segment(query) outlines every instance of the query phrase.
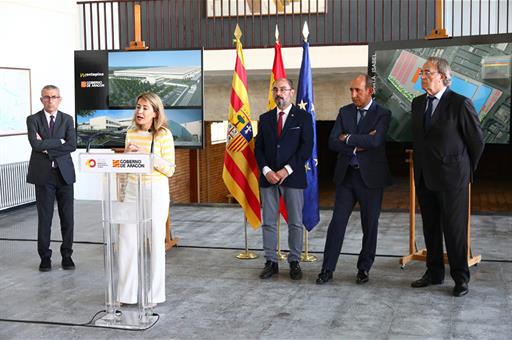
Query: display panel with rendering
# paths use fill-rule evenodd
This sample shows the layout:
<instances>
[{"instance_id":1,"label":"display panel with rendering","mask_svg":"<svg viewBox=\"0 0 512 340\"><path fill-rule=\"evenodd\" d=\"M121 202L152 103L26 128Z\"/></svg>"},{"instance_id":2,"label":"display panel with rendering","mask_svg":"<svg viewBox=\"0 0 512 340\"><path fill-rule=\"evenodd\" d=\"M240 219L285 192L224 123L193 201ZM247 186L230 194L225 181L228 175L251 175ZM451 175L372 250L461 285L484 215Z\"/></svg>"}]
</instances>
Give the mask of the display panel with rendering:
<instances>
[{"instance_id":1,"label":"display panel with rendering","mask_svg":"<svg viewBox=\"0 0 512 340\"><path fill-rule=\"evenodd\" d=\"M376 92L375 99L393 112L388 134L389 141L408 142L412 140L410 123L412 99L424 93L421 84L420 70L428 57L435 56L448 60L452 69L452 80L451 89L471 99L479 116L484 133L485 143L504 144L510 143L511 117L511 84L512 34L481 37L469 37L429 41L423 40L403 42L378 43L369 45L369 63L370 73L375 79Z\"/></svg>"},{"instance_id":2,"label":"display panel with rendering","mask_svg":"<svg viewBox=\"0 0 512 340\"><path fill-rule=\"evenodd\" d=\"M163 51L75 51L75 85L77 144L79 148L85 148L90 143L93 148L124 148L124 139L127 129L132 125L136 97L143 92L153 92L159 95L164 103L167 119L175 140L176 147L195 148L203 147L203 103L202 50L167 50Z\"/></svg>"}]
</instances>

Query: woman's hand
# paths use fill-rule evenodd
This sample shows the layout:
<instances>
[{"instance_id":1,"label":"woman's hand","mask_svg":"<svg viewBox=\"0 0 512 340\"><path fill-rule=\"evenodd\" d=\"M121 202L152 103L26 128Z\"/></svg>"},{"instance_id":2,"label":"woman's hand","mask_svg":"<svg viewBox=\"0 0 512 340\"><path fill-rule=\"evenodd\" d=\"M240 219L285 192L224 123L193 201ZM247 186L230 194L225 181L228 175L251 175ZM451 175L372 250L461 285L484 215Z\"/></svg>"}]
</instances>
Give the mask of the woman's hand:
<instances>
[{"instance_id":1,"label":"woman's hand","mask_svg":"<svg viewBox=\"0 0 512 340\"><path fill-rule=\"evenodd\" d=\"M127 152L137 152L139 151L139 147L135 144L129 143L126 149Z\"/></svg>"}]
</instances>

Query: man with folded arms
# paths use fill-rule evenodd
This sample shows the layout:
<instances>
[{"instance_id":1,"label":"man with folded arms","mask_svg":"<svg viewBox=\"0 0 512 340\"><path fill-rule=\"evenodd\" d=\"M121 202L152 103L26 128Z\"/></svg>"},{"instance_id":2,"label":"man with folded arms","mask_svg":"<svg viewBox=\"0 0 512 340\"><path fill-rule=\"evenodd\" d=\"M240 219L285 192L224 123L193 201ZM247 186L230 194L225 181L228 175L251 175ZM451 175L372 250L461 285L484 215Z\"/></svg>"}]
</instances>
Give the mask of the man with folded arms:
<instances>
[{"instance_id":1,"label":"man with folded arms","mask_svg":"<svg viewBox=\"0 0 512 340\"><path fill-rule=\"evenodd\" d=\"M71 154L76 148L76 142L75 125L71 116L58 110L61 100L59 88L53 85L46 85L41 91L41 101L44 109L26 118L28 139L32 148L26 182L35 184L37 210L38 214L38 252L41 259L39 270L43 272L51 271L51 258L52 252L50 245L51 228L54 210L54 203L56 199L61 227L62 243L60 249L62 260L62 268L66 270L76 269L71 256L73 252L74 206L73 184L75 180L75 172Z\"/></svg>"},{"instance_id":2,"label":"man with folded arms","mask_svg":"<svg viewBox=\"0 0 512 340\"><path fill-rule=\"evenodd\" d=\"M356 203L359 203L363 236L362 245L357 264L356 282L360 285L369 281L369 272L375 259L377 240L378 226L384 187L391 184L391 177L385 151L385 139L391 116L391 112L377 103L372 99L373 87L371 78L365 74L359 74L352 80L350 88L352 103L341 108L338 116L329 137L329 148L338 153L334 177L336 185L335 205L332 218L327 232L322 269L316 281L317 284L324 284L331 280L336 267L342 246L347 225L350 216Z\"/></svg>"}]
</instances>

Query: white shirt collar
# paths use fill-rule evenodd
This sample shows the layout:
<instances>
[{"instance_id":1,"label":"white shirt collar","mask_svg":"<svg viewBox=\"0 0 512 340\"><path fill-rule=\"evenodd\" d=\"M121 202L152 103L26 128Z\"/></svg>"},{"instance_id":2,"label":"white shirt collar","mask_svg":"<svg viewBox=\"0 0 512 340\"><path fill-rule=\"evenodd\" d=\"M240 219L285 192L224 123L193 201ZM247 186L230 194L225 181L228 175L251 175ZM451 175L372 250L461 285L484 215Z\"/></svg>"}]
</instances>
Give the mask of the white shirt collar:
<instances>
[{"instance_id":1,"label":"white shirt collar","mask_svg":"<svg viewBox=\"0 0 512 340\"><path fill-rule=\"evenodd\" d=\"M53 115L49 113L44 110L43 111L44 113L48 124L49 124L51 119L50 116ZM54 120L55 122L56 120L58 111L57 111L53 114Z\"/></svg>"},{"instance_id":2,"label":"white shirt collar","mask_svg":"<svg viewBox=\"0 0 512 340\"><path fill-rule=\"evenodd\" d=\"M289 105L289 106L282 110L277 107L276 106L277 112L277 113L282 112L284 112L284 116L287 116L289 113L292 107L292 104Z\"/></svg>"},{"instance_id":3,"label":"white shirt collar","mask_svg":"<svg viewBox=\"0 0 512 340\"><path fill-rule=\"evenodd\" d=\"M54 112L56 113L51 114L44 110L43 110L45 115L48 121L49 119L50 121L50 116L53 115L55 119L56 119L58 111Z\"/></svg>"},{"instance_id":4,"label":"white shirt collar","mask_svg":"<svg viewBox=\"0 0 512 340\"><path fill-rule=\"evenodd\" d=\"M433 96L438 100L440 100L442 96L445 92L447 88L448 87L445 87L442 89ZM428 94L427 95L428 97Z\"/></svg>"},{"instance_id":5,"label":"white shirt collar","mask_svg":"<svg viewBox=\"0 0 512 340\"><path fill-rule=\"evenodd\" d=\"M373 99L370 100L370 101L365 107L361 108L356 108L359 110L363 110L368 111L373 102Z\"/></svg>"}]
</instances>

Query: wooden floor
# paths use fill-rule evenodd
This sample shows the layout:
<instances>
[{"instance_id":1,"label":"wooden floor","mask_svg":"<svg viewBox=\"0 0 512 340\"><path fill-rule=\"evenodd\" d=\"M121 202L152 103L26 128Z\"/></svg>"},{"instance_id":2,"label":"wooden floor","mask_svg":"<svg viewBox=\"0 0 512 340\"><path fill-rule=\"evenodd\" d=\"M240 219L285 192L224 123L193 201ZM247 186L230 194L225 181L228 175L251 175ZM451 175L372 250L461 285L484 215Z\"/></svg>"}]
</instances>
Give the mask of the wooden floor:
<instances>
[{"instance_id":1,"label":"wooden floor","mask_svg":"<svg viewBox=\"0 0 512 340\"><path fill-rule=\"evenodd\" d=\"M493 180L479 180L472 185L472 213L512 213L512 181L503 180L499 181ZM408 211L409 207L409 182L408 178L394 178L392 186L386 188L384 192L384 198L382 208L385 211ZM320 183L320 206L323 208L332 208L334 204L335 192L335 188L332 182Z\"/></svg>"}]
</instances>

